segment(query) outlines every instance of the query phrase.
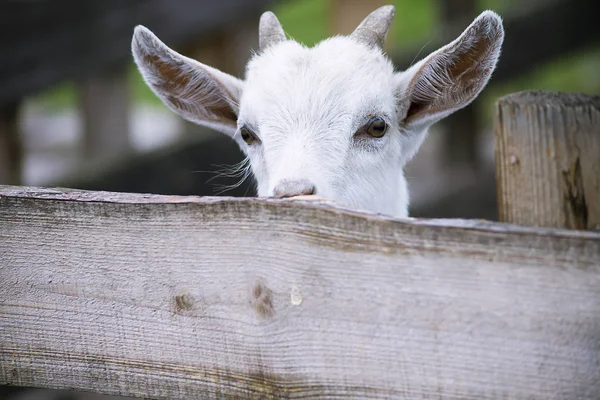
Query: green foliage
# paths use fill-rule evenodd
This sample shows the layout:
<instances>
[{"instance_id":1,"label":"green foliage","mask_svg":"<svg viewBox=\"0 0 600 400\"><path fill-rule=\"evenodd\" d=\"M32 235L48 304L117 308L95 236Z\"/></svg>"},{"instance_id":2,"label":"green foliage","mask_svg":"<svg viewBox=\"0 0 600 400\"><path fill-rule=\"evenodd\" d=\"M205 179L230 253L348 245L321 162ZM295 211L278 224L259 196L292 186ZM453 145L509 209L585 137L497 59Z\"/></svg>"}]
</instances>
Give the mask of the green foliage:
<instances>
[{"instance_id":1,"label":"green foliage","mask_svg":"<svg viewBox=\"0 0 600 400\"><path fill-rule=\"evenodd\" d=\"M589 94L595 94L600 93L600 55L600 46L577 53L566 55L548 64L543 65L515 80L502 85L492 85L484 91L484 97L480 105L483 109L481 111L487 119L491 118L493 111L493 105L498 98L508 94L525 90L540 90L564 92L573 92Z\"/></svg>"},{"instance_id":2,"label":"green foliage","mask_svg":"<svg viewBox=\"0 0 600 400\"><path fill-rule=\"evenodd\" d=\"M331 6L331 2L326 0L297 0L291 1L281 2L274 10L283 26L286 33L296 40L306 45L311 46L324 39L330 36L329 21L329 17Z\"/></svg>"},{"instance_id":3,"label":"green foliage","mask_svg":"<svg viewBox=\"0 0 600 400\"><path fill-rule=\"evenodd\" d=\"M400 48L407 47L413 47L417 44L424 44L430 39L436 25L439 21L439 14L436 10L436 0L396 0L391 2L396 8L396 17L390 33L390 37L394 42L395 46Z\"/></svg>"},{"instance_id":4,"label":"green foliage","mask_svg":"<svg viewBox=\"0 0 600 400\"><path fill-rule=\"evenodd\" d=\"M595 47L597 48L574 54L567 55L549 64L532 74L531 81L525 78L518 81L524 87L532 84L542 89L558 91L568 91L592 94L600 93L600 47Z\"/></svg>"},{"instance_id":5,"label":"green foliage","mask_svg":"<svg viewBox=\"0 0 600 400\"><path fill-rule=\"evenodd\" d=\"M305 44L311 46L335 33L331 31L330 20L333 9L331 0L298 0L282 2L274 10L287 33L296 40ZM409 45L422 40L430 35L438 18L435 7L435 0L395 0L388 2L396 7L396 19L388 38L397 46Z\"/></svg>"},{"instance_id":6,"label":"green foliage","mask_svg":"<svg viewBox=\"0 0 600 400\"><path fill-rule=\"evenodd\" d=\"M162 105L161 101L152 91L147 85L144 81L141 75L136 66L132 63L128 71L128 79L130 87L131 92L131 96L134 101L146 104L157 105Z\"/></svg>"},{"instance_id":7,"label":"green foliage","mask_svg":"<svg viewBox=\"0 0 600 400\"><path fill-rule=\"evenodd\" d=\"M76 103L77 99L75 84L72 82L68 82L57 85L51 88L45 92L37 96L32 99L35 105L51 113L74 107Z\"/></svg>"}]
</instances>

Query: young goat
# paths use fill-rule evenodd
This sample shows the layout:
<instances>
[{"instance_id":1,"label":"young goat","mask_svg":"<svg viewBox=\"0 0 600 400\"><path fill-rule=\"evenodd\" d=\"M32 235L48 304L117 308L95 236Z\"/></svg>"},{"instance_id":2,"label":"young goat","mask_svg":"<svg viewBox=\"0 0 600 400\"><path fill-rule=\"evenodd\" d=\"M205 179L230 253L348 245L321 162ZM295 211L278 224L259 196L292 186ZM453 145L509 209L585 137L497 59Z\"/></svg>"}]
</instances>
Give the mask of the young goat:
<instances>
[{"instance_id":1,"label":"young goat","mask_svg":"<svg viewBox=\"0 0 600 400\"><path fill-rule=\"evenodd\" d=\"M486 85L497 63L504 35L501 19L495 12L485 11L456 39L403 72L395 72L392 64L381 50L394 15L394 6L384 6L371 13L351 35L328 38L311 49L288 39L275 15L268 11L261 16L259 31L259 51L248 63L244 81L179 54L169 48L144 26L136 27L132 43L133 56L147 84L171 110L188 120L227 134L236 141L248 158L258 186L258 196L286 197L313 194L349 207L403 217L408 215L409 197L403 167L419 148L432 124L470 103Z\"/></svg>"}]
</instances>

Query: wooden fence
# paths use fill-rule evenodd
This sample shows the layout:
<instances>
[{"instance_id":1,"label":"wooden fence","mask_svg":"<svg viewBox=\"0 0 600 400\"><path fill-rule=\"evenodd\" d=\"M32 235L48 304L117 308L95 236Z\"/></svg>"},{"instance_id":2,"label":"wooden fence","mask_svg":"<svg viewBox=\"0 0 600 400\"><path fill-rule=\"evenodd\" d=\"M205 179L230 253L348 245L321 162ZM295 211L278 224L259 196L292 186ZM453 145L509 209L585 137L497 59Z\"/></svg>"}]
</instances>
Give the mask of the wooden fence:
<instances>
[{"instance_id":1,"label":"wooden fence","mask_svg":"<svg viewBox=\"0 0 600 400\"><path fill-rule=\"evenodd\" d=\"M572 230L470 220L398 220L302 199L198 198L3 186L0 190L0 384L68 389L159 399L236 398L573 399L598 399L600 395L600 231ZM576 109L580 119L562 125L568 138L576 137L587 119L596 125L587 146L598 146L600 108L595 97L553 98L536 95L537 109L556 114ZM589 171L600 169L600 152L581 152L591 158L579 163L586 180L585 204L599 204ZM504 99L499 106L498 139L518 132L507 128L504 106L525 107L534 100L528 95ZM534 156L559 159L562 155L543 151ZM578 141L562 142L575 152ZM503 174L500 178L505 183L517 174Z\"/></svg>"}]
</instances>

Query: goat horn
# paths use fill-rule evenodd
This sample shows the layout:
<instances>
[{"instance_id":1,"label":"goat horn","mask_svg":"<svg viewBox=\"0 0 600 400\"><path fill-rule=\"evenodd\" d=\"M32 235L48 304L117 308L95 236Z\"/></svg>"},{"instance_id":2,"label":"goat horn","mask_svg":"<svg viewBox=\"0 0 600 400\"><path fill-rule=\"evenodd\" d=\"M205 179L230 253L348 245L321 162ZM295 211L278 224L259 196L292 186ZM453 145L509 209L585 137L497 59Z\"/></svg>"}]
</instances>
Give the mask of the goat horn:
<instances>
[{"instance_id":1,"label":"goat horn","mask_svg":"<svg viewBox=\"0 0 600 400\"><path fill-rule=\"evenodd\" d=\"M260 19L259 26L259 46L260 50L264 50L269 46L286 40L285 34L280 22L273 12L268 11L263 13Z\"/></svg>"},{"instance_id":2,"label":"goat horn","mask_svg":"<svg viewBox=\"0 0 600 400\"><path fill-rule=\"evenodd\" d=\"M391 5L387 5L377 9L367 16L354 31L354 32L349 36L359 42L366 44L371 47L375 47L382 48L394 17L395 13L395 7Z\"/></svg>"}]
</instances>

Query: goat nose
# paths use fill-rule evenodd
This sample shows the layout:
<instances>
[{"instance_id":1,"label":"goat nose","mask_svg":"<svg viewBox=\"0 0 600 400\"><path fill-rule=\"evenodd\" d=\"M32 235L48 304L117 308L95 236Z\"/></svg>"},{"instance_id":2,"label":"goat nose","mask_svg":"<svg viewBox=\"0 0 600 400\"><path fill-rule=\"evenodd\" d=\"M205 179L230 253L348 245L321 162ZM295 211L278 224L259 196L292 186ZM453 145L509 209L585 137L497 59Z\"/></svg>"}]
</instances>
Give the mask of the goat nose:
<instances>
[{"instance_id":1,"label":"goat nose","mask_svg":"<svg viewBox=\"0 0 600 400\"><path fill-rule=\"evenodd\" d=\"M282 181L278 182L274 189L274 196L281 198L285 197L289 197L305 195L311 195L316 194L316 188L314 184L308 180L304 179L294 180L283 179Z\"/></svg>"}]
</instances>

